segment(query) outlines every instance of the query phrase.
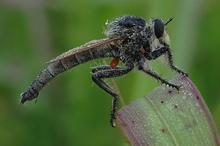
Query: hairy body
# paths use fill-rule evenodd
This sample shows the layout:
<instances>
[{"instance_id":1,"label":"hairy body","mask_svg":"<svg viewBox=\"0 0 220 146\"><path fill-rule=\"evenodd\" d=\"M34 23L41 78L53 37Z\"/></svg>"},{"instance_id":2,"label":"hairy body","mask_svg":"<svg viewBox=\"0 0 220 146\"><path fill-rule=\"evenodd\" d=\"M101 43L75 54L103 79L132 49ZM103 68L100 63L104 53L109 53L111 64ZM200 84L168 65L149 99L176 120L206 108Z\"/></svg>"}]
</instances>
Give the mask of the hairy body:
<instances>
[{"instance_id":1,"label":"hairy body","mask_svg":"<svg viewBox=\"0 0 220 146\"><path fill-rule=\"evenodd\" d=\"M58 75L65 71L83 63L99 58L113 57L113 61L109 65L105 65L99 66L92 68L92 78L95 83L101 88L113 97L113 102L112 106L110 123L114 127L114 122L117 102L118 96L116 92L103 80L106 78L112 78L124 75L128 73L135 68L146 73L155 78L161 82L179 90L180 85L175 85L168 82L164 79L148 68L146 61L153 60L161 56L162 55L166 55L168 59L170 68L177 72L186 76L188 75L173 65L172 54L169 45L169 37L165 30L165 26L173 19L169 19L165 24L160 18L151 19L149 24L141 17L126 15L128 16L119 17L112 21L107 23L107 27L105 31L106 38L98 40L94 40L85 44L81 46L68 51L62 54L48 62L49 66L40 73L37 77L31 84L27 90L27 91L21 94L21 103L24 103L28 100L32 100L38 97L39 93L43 87ZM125 67L117 66L119 60L124 63Z\"/></svg>"}]
</instances>

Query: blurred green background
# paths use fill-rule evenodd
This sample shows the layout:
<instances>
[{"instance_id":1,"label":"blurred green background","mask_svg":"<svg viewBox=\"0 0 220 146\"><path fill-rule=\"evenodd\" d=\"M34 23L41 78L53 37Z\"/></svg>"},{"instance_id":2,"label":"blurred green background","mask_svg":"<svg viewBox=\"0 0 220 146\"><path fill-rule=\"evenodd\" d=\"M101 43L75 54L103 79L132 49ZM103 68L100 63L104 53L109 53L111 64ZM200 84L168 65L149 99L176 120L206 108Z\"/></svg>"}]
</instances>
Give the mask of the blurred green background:
<instances>
[{"instance_id":1,"label":"blurred green background","mask_svg":"<svg viewBox=\"0 0 220 146\"><path fill-rule=\"evenodd\" d=\"M37 103L30 102L24 105L19 104L20 94L25 91L41 70L43 70L46 66L45 62L65 51L94 39L104 38L103 30L106 21L125 14L130 14L144 17L148 22L151 17L161 17L166 21L171 15L175 18L167 27L171 40L174 59L174 63L188 73L191 79L199 89L210 110L217 125L218 131L220 131L220 55L220 1L214 0L187 0L183 1L169 0L165 1L153 0L138 0L134 1L130 0L96 0L92 1L84 0L77 1L65 0L0 0L0 46L1 50L0 57L0 146L35 146L44 145L48 146L71 145L93 145L97 146L108 145L123 146L127 145L121 134L117 128L112 128L109 123L111 103L111 97L105 93L94 84L91 79L91 67L101 63L100 61L93 61L77 67L63 74L55 79L41 92L40 97ZM116 80L124 99L127 104L134 100L147 94L160 84L155 79L133 70L131 73ZM166 77L170 78L176 75L173 71L171 74L167 73Z\"/></svg>"}]
</instances>

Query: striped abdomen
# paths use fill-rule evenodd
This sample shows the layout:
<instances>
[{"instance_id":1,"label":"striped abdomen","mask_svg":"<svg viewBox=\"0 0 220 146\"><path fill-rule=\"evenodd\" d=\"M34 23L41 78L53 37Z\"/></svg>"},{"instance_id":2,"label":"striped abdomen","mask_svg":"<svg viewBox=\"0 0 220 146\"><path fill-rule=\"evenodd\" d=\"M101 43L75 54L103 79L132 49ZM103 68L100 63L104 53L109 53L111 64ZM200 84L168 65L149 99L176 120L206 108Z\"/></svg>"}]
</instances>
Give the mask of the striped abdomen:
<instances>
[{"instance_id":1,"label":"striped abdomen","mask_svg":"<svg viewBox=\"0 0 220 146\"><path fill-rule=\"evenodd\" d=\"M95 48L88 49L84 49L76 48L76 52L74 49L74 52L71 56L65 57L56 61L52 62L47 68L43 70L31 84L27 90L27 91L21 94L21 103L23 103L28 100L32 100L36 98L41 90L42 90L42 88L54 78L61 73L76 66L91 60L99 58L112 57L113 57L113 51L110 44L106 44Z\"/></svg>"}]
</instances>

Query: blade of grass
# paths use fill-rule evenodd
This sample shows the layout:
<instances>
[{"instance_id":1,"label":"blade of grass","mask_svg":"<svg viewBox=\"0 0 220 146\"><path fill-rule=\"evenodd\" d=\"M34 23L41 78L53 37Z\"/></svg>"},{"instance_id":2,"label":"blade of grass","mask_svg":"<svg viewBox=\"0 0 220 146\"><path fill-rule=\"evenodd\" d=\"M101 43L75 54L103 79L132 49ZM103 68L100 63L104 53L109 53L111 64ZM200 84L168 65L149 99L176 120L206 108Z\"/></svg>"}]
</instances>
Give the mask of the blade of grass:
<instances>
[{"instance_id":1,"label":"blade of grass","mask_svg":"<svg viewBox=\"0 0 220 146\"><path fill-rule=\"evenodd\" d=\"M147 97L140 98L128 105L124 107L117 112L116 117L118 121L117 124L125 134L132 145L138 146L145 145L154 145L158 146L165 145L171 146L172 145L194 145L205 146L210 145L215 146L219 145L219 138L214 121L201 95L198 90L192 82L186 77L178 76L170 81L175 84L182 84L182 89L178 92L174 89L163 85L157 88L146 96Z\"/></svg>"}]
</instances>

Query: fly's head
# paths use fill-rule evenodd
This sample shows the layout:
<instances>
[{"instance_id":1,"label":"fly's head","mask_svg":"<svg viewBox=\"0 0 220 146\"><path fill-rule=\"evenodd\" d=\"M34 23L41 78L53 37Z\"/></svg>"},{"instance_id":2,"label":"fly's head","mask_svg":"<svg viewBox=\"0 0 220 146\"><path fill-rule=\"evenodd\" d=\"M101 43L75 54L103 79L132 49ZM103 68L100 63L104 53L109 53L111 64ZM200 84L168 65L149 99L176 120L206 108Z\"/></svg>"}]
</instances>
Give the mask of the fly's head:
<instances>
[{"instance_id":1,"label":"fly's head","mask_svg":"<svg viewBox=\"0 0 220 146\"><path fill-rule=\"evenodd\" d=\"M170 40L169 36L166 31L165 28L166 25L171 21L172 21L173 18L170 18L165 24L162 19L158 18L153 18L155 19L151 19L150 22L148 29L148 34L150 50L153 51L164 46L164 44L170 45L168 44L170 44Z\"/></svg>"}]
</instances>

